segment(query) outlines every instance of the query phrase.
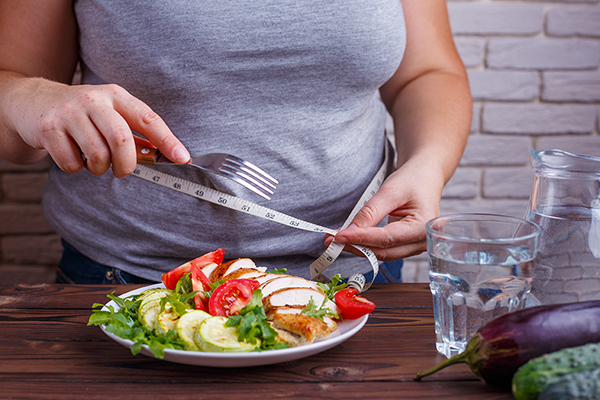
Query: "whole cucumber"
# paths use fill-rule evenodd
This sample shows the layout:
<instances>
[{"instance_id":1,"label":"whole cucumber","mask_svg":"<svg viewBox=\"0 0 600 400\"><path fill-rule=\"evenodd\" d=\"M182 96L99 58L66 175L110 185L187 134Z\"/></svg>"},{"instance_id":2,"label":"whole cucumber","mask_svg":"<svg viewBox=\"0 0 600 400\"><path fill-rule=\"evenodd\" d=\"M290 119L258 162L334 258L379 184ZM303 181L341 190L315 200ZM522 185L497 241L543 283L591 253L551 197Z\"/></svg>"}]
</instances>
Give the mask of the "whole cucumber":
<instances>
[{"instance_id":1,"label":"whole cucumber","mask_svg":"<svg viewBox=\"0 0 600 400\"><path fill-rule=\"evenodd\" d=\"M600 343L592 343L582 346L567 348L532 359L519 368L512 378L512 387L513 395L516 400L534 400L538 399L538 395L548 386L573 374L592 370L596 369L600 369ZM568 384L573 386L574 379L570 379ZM554 394L557 390L549 391Z\"/></svg>"},{"instance_id":2,"label":"whole cucumber","mask_svg":"<svg viewBox=\"0 0 600 400\"><path fill-rule=\"evenodd\" d=\"M598 369L588 370L567 375L547 386L541 391L537 398L539 400L596 400L600 399L600 368Z\"/></svg>"},{"instance_id":3,"label":"whole cucumber","mask_svg":"<svg viewBox=\"0 0 600 400\"><path fill-rule=\"evenodd\" d=\"M458 363L466 363L475 374L490 385L510 390L512 378L517 369L530 359L565 348L600 342L600 300L574 303L538 306L515 311L502 315L490 321L478 330L468 343L465 351L416 376L415 381L449 366Z\"/></svg>"}]
</instances>

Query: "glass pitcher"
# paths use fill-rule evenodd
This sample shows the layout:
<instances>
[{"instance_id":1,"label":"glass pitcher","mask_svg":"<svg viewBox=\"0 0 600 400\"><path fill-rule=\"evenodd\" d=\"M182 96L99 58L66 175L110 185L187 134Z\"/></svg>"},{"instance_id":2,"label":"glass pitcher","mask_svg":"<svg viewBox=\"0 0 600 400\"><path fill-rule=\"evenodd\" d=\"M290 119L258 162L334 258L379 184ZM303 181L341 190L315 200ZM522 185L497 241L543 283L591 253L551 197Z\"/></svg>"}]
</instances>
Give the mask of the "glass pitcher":
<instances>
[{"instance_id":1,"label":"glass pitcher","mask_svg":"<svg viewBox=\"0 0 600 400\"><path fill-rule=\"evenodd\" d=\"M538 260L535 269L531 294L533 298L528 300L528 305L565 303L600 299L600 158L573 154L560 150L552 150L537 152L531 149L531 162L535 175L533 188L525 218L538 224L542 229L539 245Z\"/></svg>"}]
</instances>

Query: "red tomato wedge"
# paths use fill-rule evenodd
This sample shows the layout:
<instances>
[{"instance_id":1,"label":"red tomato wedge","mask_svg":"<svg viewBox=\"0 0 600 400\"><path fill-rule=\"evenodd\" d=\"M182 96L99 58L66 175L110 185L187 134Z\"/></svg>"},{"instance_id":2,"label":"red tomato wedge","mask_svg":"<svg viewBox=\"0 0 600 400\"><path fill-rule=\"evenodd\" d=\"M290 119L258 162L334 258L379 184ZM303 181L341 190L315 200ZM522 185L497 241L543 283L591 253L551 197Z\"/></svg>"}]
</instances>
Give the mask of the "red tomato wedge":
<instances>
[{"instance_id":1,"label":"red tomato wedge","mask_svg":"<svg viewBox=\"0 0 600 400\"><path fill-rule=\"evenodd\" d=\"M259 281L248 279L232 279L222 284L215 289L210 298L208 307L210 315L217 316L229 316L238 314L242 308L246 306L251 300L253 291L260 286Z\"/></svg>"},{"instance_id":2,"label":"red tomato wedge","mask_svg":"<svg viewBox=\"0 0 600 400\"><path fill-rule=\"evenodd\" d=\"M222 264L225 250L219 248L219 249L201 256L182 265L162 275L161 279L166 288L174 290L180 278L186 273L190 273L194 265L201 269L201 268L211 263Z\"/></svg>"},{"instance_id":3,"label":"red tomato wedge","mask_svg":"<svg viewBox=\"0 0 600 400\"><path fill-rule=\"evenodd\" d=\"M341 316L345 319L357 319L371 312L375 309L375 304L359 295L358 296L359 290L352 288L347 288L339 291L334 294L335 301L341 312Z\"/></svg>"},{"instance_id":4,"label":"red tomato wedge","mask_svg":"<svg viewBox=\"0 0 600 400\"><path fill-rule=\"evenodd\" d=\"M210 285L210 281L199 266L194 265L191 271L192 290L197 292L194 296L194 298L196 309L208 312L208 299L203 292L207 292L211 290Z\"/></svg>"}]
</instances>

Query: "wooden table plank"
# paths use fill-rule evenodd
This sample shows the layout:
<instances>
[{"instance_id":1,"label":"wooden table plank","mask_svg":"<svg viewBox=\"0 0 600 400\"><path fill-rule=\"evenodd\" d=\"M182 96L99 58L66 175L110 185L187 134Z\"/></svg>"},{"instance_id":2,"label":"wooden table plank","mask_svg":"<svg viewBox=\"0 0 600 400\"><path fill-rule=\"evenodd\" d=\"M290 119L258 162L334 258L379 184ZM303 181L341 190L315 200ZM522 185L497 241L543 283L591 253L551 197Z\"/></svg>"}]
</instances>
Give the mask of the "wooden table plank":
<instances>
[{"instance_id":1,"label":"wooden table plank","mask_svg":"<svg viewBox=\"0 0 600 400\"><path fill-rule=\"evenodd\" d=\"M0 376L6 374L15 379L25 379L32 374L39 380L51 379L55 376L68 376L70 380L86 381L93 379L114 383L128 381L143 381L192 383L229 382L233 379L267 383L278 382L337 381L411 381L416 374L431 367L445 359L435 351L433 334L423 335L424 328L432 327L431 316L422 310L407 310L401 318L386 310L375 312L365 327L351 339L325 352L300 360L274 365L249 368L218 369L216 373L214 368L191 366L165 362L141 355L133 356L128 349L114 342L95 326L86 326L88 315L77 311L66 311L30 310L25 314L19 311L5 310L0 312L0 331L4 332L0 340ZM463 364L444 370L426 381L475 381L476 377Z\"/></svg>"},{"instance_id":2,"label":"wooden table plank","mask_svg":"<svg viewBox=\"0 0 600 400\"><path fill-rule=\"evenodd\" d=\"M282 383L268 385L242 382L232 382L228 384L214 383L210 384L182 383L163 384L151 381L136 383L122 383L118 387L102 382L83 382L77 385L58 382L26 382L3 380L0 384L0 392L4 399L18 399L97 400L167 399L172 400L195 399L238 399L242 400L259 399L263 400L300 398L318 400L341 399L345 400L352 399L393 399L420 400L434 397L438 399L473 400L512 400L511 394L496 391L478 381L418 382L385 382L375 385L369 382L333 383L328 382L312 383Z\"/></svg>"},{"instance_id":3,"label":"wooden table plank","mask_svg":"<svg viewBox=\"0 0 600 400\"><path fill-rule=\"evenodd\" d=\"M54 309L90 309L93 303L105 303L109 301L105 294L114 291L117 296L142 286L143 285L118 285L114 286L108 285L53 285L47 284L31 285L21 284L9 286L0 286L0 308L41 309L47 308ZM428 284L419 283L403 284L402 295L398 295L397 289L388 284L375 284L363 295L376 304L378 309L428 308L432 308L432 299Z\"/></svg>"},{"instance_id":4,"label":"wooden table plank","mask_svg":"<svg viewBox=\"0 0 600 400\"><path fill-rule=\"evenodd\" d=\"M303 359L280 364L248 368L210 368L165 362L141 355L133 356L128 349L114 342L97 327L87 325L93 302L106 302L106 294L114 289L119 294L133 289L128 286L109 287L47 285L39 287L5 287L0 289L0 398L78 399L83 398L126 399L167 397L171 399L202 398L276 398L354 399L387 398L511 399L510 393L495 390L479 381L465 365L453 366L420 382L412 381L415 374L427 369L445 359L435 351L431 302L428 286L421 284L375 285L367 294L378 306L363 329L347 341L325 352Z\"/></svg>"}]
</instances>

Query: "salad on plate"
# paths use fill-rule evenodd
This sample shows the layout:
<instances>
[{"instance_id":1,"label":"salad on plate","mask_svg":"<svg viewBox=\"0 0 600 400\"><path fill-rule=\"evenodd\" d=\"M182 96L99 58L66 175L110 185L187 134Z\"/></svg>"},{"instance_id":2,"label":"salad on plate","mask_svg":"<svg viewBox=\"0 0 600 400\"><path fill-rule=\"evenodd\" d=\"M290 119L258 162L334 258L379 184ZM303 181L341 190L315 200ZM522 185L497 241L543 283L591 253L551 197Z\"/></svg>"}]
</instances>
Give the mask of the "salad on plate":
<instances>
[{"instance_id":1,"label":"salad on plate","mask_svg":"<svg viewBox=\"0 0 600 400\"><path fill-rule=\"evenodd\" d=\"M338 323L364 318L358 329L366 322L366 316L376 308L372 302L359 295L358 290L347 287L340 276L336 275L329 284L317 283L295 276L285 274L285 270L268 271L263 267L257 267L251 259L244 258L223 262L224 249L217 249L182 265L162 275L162 285L154 285L130 295L118 296L109 293L110 302L106 304L95 304L87 325L100 325L106 333L128 341L132 354L137 354L145 348L156 358L163 359L166 349L211 353L245 353L308 346L329 336L338 329Z\"/></svg>"}]
</instances>

